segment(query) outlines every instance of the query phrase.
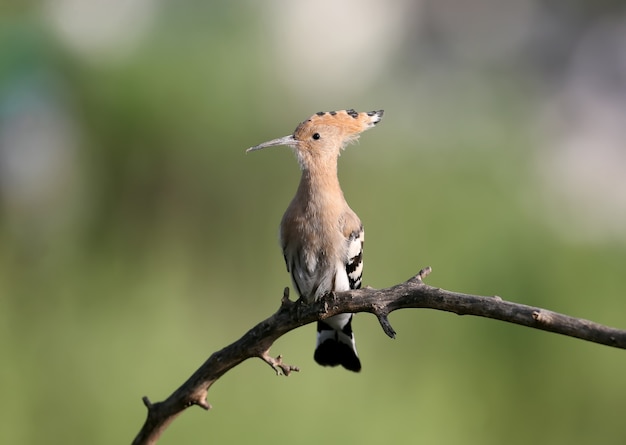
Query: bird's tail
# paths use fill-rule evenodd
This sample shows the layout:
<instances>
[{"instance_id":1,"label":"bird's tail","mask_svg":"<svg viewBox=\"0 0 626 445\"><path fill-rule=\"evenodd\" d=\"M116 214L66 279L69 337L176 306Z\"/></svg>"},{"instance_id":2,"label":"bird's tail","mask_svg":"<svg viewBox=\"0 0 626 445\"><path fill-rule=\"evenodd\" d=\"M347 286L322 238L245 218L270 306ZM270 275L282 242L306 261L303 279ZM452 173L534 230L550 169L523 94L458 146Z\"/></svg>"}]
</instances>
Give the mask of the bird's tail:
<instances>
[{"instance_id":1,"label":"bird's tail","mask_svg":"<svg viewBox=\"0 0 626 445\"><path fill-rule=\"evenodd\" d=\"M314 358L317 363L323 366L334 366L341 365L345 368L351 371L358 372L361 368L361 364L357 354L354 337L351 326L351 321L354 314L339 314L323 321L319 321L317 325L317 343Z\"/></svg>"}]
</instances>

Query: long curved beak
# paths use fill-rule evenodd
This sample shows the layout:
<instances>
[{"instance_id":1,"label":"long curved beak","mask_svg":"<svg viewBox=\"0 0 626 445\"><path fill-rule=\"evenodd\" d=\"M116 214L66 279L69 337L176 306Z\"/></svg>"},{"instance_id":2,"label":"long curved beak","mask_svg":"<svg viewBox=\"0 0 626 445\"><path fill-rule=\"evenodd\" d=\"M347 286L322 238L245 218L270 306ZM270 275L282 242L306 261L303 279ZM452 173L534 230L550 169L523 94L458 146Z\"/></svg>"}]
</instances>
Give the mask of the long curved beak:
<instances>
[{"instance_id":1,"label":"long curved beak","mask_svg":"<svg viewBox=\"0 0 626 445\"><path fill-rule=\"evenodd\" d=\"M271 140L249 148L246 151L246 153L253 151L259 150L265 148L275 146L281 146L281 145L293 147L297 144L297 142L293 135L289 135L284 137Z\"/></svg>"}]
</instances>

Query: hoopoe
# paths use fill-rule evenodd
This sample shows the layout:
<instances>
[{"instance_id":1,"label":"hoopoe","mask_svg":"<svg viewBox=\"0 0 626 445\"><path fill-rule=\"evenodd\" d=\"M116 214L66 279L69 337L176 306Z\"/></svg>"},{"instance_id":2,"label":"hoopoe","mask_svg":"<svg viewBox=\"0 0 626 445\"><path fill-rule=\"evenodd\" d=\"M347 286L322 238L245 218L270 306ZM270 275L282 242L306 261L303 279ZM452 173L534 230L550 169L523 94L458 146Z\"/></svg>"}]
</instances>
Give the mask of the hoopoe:
<instances>
[{"instance_id":1,"label":"hoopoe","mask_svg":"<svg viewBox=\"0 0 626 445\"><path fill-rule=\"evenodd\" d=\"M383 110L359 113L351 109L317 113L297 126L293 134L251 147L246 152L282 145L292 147L302 171L301 179L296 194L283 216L280 226L280 242L288 271L291 275L294 286L303 301L311 303L328 292L360 288L363 268L362 255L364 232L360 219L346 202L337 177L337 161L342 149L349 143L357 140L362 132L374 126L382 119ZM317 323L317 341L314 358L322 366L341 366L356 373L361 369L351 325L353 313L335 315Z\"/></svg>"}]
</instances>

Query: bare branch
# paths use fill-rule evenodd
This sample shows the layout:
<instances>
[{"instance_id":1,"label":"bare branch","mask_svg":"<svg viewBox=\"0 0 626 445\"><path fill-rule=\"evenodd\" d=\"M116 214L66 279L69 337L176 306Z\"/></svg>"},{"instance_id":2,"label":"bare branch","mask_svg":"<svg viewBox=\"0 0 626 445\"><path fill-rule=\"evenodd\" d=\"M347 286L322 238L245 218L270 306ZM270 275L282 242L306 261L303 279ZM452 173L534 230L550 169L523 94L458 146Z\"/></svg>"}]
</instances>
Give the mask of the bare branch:
<instances>
[{"instance_id":1,"label":"bare branch","mask_svg":"<svg viewBox=\"0 0 626 445\"><path fill-rule=\"evenodd\" d=\"M225 373L248 358L258 357L271 366L277 374L287 376L293 371L299 371L298 367L285 364L281 355L272 359L268 350L276 340L286 333L303 325L341 313L369 312L377 317L385 333L392 338L396 336L387 316L395 310L409 308L427 308L450 312L460 315L472 315L504 321L556 333L626 350L626 331L601 325L594 322L557 313L543 309L505 301L499 297L486 297L453 292L425 285L422 280L432 271L429 267L421 270L417 275L405 282L389 288L380 290L369 288L330 294L309 305L289 300L289 289L285 289L278 312L255 326L236 342L211 355L207 360L191 377L163 402L151 403L146 396L143 401L148 410L147 420L132 444L154 444L166 428L182 411L195 404L207 410L211 408L207 401L207 393L212 384Z\"/></svg>"},{"instance_id":2,"label":"bare branch","mask_svg":"<svg viewBox=\"0 0 626 445\"><path fill-rule=\"evenodd\" d=\"M292 371L299 372L299 368L295 366L288 365L283 363L282 359L282 355L277 356L276 358L272 358L269 354L269 350L261 354L260 358L270 365L275 371L277 375L289 376Z\"/></svg>"}]
</instances>

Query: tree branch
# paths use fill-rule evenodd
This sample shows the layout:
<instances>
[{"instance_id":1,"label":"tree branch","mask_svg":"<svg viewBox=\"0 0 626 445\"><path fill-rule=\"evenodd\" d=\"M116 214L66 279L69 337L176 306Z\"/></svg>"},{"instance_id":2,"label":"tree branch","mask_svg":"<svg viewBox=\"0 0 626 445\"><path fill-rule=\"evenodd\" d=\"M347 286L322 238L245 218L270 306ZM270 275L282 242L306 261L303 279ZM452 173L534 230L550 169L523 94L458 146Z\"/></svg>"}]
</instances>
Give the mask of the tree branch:
<instances>
[{"instance_id":1,"label":"tree branch","mask_svg":"<svg viewBox=\"0 0 626 445\"><path fill-rule=\"evenodd\" d=\"M395 334L387 315L398 309L411 308L427 308L456 313L460 315L471 315L495 319L556 333L626 350L626 331L609 327L590 321L564 315L543 309L505 301L499 297L487 297L458 293L432 287L423 283L423 279L431 272L430 268L425 268L417 275L405 282L389 288L380 290L369 288L329 294L313 304L289 301L289 289L285 288L280 308L274 315L259 323L234 343L212 354L194 374L163 402L151 403L147 397L142 398L148 410L147 419L132 444L154 444L172 421L189 406L197 405L207 410L211 408L207 401L207 393L212 384L224 374L248 358L257 357L270 365L277 374L287 376L298 368L284 363L282 357L272 358L269 354L270 347L279 337L300 326L341 313L369 312L377 317L383 330L389 337L394 338Z\"/></svg>"}]
</instances>

